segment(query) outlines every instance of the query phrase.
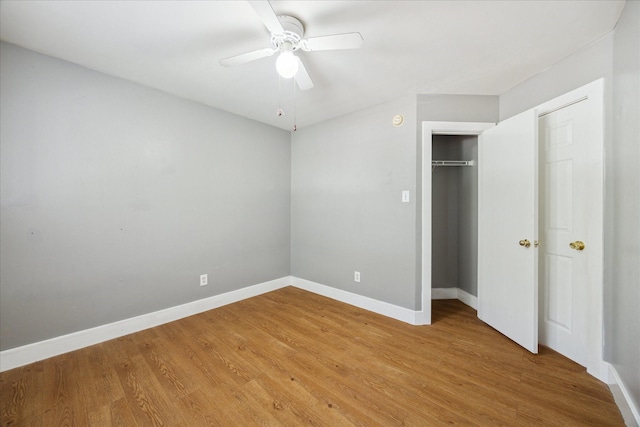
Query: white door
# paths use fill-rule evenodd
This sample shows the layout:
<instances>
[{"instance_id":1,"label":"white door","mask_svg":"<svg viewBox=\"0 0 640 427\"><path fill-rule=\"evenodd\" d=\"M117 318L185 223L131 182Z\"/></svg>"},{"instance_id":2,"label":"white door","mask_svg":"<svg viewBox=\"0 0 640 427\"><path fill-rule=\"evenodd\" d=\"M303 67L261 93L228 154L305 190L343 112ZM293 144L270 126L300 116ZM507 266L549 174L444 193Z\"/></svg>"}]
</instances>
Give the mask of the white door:
<instances>
[{"instance_id":1,"label":"white door","mask_svg":"<svg viewBox=\"0 0 640 427\"><path fill-rule=\"evenodd\" d=\"M478 213L479 217L478 294L478 317L482 320L531 352L538 353L538 260L536 247L538 222L538 119L536 110L530 110L502 122L482 134L479 143L479 199Z\"/></svg>"},{"instance_id":2,"label":"white door","mask_svg":"<svg viewBox=\"0 0 640 427\"><path fill-rule=\"evenodd\" d=\"M540 172L541 183L540 286L540 343L552 348L584 366L587 364L587 319L589 266L587 262L587 254L591 243L588 238L588 217L590 209L596 204L588 186L590 171L587 159L589 144L594 144L597 123L590 115L589 100L583 100L577 103L542 116L539 120L539 129L541 165Z\"/></svg>"}]
</instances>

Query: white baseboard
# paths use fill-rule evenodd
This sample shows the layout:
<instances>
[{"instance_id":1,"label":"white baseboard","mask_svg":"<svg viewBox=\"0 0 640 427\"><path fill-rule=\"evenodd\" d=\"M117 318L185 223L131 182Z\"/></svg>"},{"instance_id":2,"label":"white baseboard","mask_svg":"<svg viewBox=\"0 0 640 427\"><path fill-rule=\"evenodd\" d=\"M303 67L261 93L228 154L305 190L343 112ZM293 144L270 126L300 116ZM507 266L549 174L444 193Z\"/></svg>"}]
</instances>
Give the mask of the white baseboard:
<instances>
[{"instance_id":1,"label":"white baseboard","mask_svg":"<svg viewBox=\"0 0 640 427\"><path fill-rule=\"evenodd\" d=\"M291 285L291 276L282 278L258 284L237 290L150 313L46 340L31 344L6 350L0 352L0 372L8 370L51 357L143 330L206 311Z\"/></svg>"},{"instance_id":2,"label":"white baseboard","mask_svg":"<svg viewBox=\"0 0 640 427\"><path fill-rule=\"evenodd\" d=\"M447 299L457 299L457 288L431 288L431 296L432 300Z\"/></svg>"},{"instance_id":3,"label":"white baseboard","mask_svg":"<svg viewBox=\"0 0 640 427\"><path fill-rule=\"evenodd\" d=\"M477 297L459 288L432 288L431 292L432 300L443 299L457 299L469 306L477 310Z\"/></svg>"},{"instance_id":4,"label":"white baseboard","mask_svg":"<svg viewBox=\"0 0 640 427\"><path fill-rule=\"evenodd\" d=\"M477 310L477 297L459 288L457 288L457 299L474 309Z\"/></svg>"},{"instance_id":5,"label":"white baseboard","mask_svg":"<svg viewBox=\"0 0 640 427\"><path fill-rule=\"evenodd\" d=\"M624 419L626 426L631 427L640 427L640 409L634 403L629 392L619 376L614 366L609 363L609 387L614 397L614 399Z\"/></svg>"},{"instance_id":6,"label":"white baseboard","mask_svg":"<svg viewBox=\"0 0 640 427\"><path fill-rule=\"evenodd\" d=\"M367 297L324 285L304 279L292 277L291 282L292 286L305 290L351 305L414 325L420 325L424 324L424 313L377 300Z\"/></svg>"}]
</instances>

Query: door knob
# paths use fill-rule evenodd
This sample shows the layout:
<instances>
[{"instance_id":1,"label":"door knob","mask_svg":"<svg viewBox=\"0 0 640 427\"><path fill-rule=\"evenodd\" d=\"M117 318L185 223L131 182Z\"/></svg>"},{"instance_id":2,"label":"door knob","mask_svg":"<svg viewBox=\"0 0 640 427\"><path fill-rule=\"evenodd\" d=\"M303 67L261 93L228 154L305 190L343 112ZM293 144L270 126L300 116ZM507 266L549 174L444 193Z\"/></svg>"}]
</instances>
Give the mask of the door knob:
<instances>
[{"instance_id":1,"label":"door knob","mask_svg":"<svg viewBox=\"0 0 640 427\"><path fill-rule=\"evenodd\" d=\"M576 249L574 250L582 251L585 247L585 246L584 242L580 241L574 241L576 242L571 242L569 245L571 249Z\"/></svg>"},{"instance_id":2,"label":"door knob","mask_svg":"<svg viewBox=\"0 0 640 427\"><path fill-rule=\"evenodd\" d=\"M531 242L527 239L524 239L519 241L519 245L525 247L525 248L529 248L531 246Z\"/></svg>"}]
</instances>

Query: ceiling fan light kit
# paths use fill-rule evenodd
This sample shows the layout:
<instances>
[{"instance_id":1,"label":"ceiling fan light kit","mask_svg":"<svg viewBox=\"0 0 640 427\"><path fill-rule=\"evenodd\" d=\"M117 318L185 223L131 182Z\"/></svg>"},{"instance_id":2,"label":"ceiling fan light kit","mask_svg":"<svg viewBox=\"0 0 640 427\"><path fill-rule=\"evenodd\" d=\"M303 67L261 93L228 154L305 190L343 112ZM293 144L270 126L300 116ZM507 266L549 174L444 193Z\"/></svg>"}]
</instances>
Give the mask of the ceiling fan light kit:
<instances>
[{"instance_id":1,"label":"ceiling fan light kit","mask_svg":"<svg viewBox=\"0 0 640 427\"><path fill-rule=\"evenodd\" d=\"M294 77L297 73L299 68L298 60L294 57L292 47L281 47L281 52L276 61L276 69L280 76L287 79ZM289 44L287 41L285 44Z\"/></svg>"}]
</instances>

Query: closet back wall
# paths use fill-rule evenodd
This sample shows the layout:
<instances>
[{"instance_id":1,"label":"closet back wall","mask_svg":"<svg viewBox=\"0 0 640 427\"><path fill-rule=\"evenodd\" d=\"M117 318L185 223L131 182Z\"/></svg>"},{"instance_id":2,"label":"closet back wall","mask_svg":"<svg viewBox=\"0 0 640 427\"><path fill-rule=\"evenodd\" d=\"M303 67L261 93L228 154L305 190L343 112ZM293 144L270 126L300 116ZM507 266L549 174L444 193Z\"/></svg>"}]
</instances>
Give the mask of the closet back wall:
<instances>
[{"instance_id":1,"label":"closet back wall","mask_svg":"<svg viewBox=\"0 0 640 427\"><path fill-rule=\"evenodd\" d=\"M167 308L286 276L290 273L290 133L279 129L4 43L0 46L1 196L0 350L4 350ZM209 274L209 286L199 287L199 274Z\"/></svg>"},{"instance_id":2,"label":"closet back wall","mask_svg":"<svg viewBox=\"0 0 640 427\"><path fill-rule=\"evenodd\" d=\"M432 167L432 288L456 288L458 283L458 203L459 171L457 167ZM444 135L433 135L432 156L434 160L459 160L456 156L455 144L451 144L452 136Z\"/></svg>"},{"instance_id":3,"label":"closet back wall","mask_svg":"<svg viewBox=\"0 0 640 427\"><path fill-rule=\"evenodd\" d=\"M478 193L478 140L477 136L433 135L432 156L434 160L474 160L474 166L456 167L436 167L432 173L432 288L459 288L477 297L477 257L478 215L477 205Z\"/></svg>"}]
</instances>

